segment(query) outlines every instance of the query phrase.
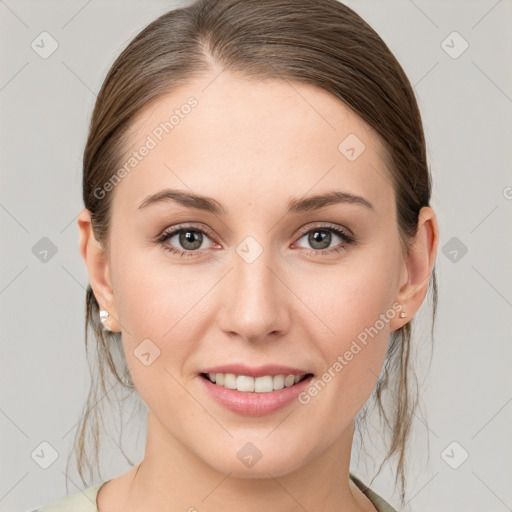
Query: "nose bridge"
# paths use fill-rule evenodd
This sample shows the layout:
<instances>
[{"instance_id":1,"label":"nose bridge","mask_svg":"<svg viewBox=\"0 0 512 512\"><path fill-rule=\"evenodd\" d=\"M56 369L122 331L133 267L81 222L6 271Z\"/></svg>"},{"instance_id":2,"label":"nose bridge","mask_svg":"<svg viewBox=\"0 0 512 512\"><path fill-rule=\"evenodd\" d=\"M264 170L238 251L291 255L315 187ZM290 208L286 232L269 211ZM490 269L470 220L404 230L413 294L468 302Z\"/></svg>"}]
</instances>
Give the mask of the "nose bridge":
<instances>
[{"instance_id":1,"label":"nose bridge","mask_svg":"<svg viewBox=\"0 0 512 512\"><path fill-rule=\"evenodd\" d=\"M236 248L235 264L235 279L241 295L250 294L256 297L270 299L272 295L276 292L276 288L273 275L269 268L272 264L272 255L267 247L264 251L262 246L252 238L244 241Z\"/></svg>"}]
</instances>

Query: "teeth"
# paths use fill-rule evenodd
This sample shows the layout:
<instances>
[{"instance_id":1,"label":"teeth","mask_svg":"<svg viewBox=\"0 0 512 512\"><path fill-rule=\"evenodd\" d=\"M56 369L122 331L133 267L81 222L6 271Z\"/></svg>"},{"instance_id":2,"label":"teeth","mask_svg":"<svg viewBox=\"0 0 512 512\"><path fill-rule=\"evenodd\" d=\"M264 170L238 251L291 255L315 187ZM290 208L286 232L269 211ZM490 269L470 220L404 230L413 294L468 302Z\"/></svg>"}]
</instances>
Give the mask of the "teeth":
<instances>
[{"instance_id":1,"label":"teeth","mask_svg":"<svg viewBox=\"0 0 512 512\"><path fill-rule=\"evenodd\" d=\"M273 377L273 386L274 390L278 390L284 388L285 383L285 379L284 375L277 375Z\"/></svg>"},{"instance_id":2,"label":"teeth","mask_svg":"<svg viewBox=\"0 0 512 512\"><path fill-rule=\"evenodd\" d=\"M254 377L242 375L215 373L207 373L209 380L217 385L225 387L229 389L235 389L242 392L249 392L266 393L282 389L285 387L290 387L303 379L306 375L282 375Z\"/></svg>"},{"instance_id":3,"label":"teeth","mask_svg":"<svg viewBox=\"0 0 512 512\"><path fill-rule=\"evenodd\" d=\"M289 375L285 378L284 385L285 383L285 387L289 387L293 385L294 383L294 377L293 375Z\"/></svg>"}]
</instances>

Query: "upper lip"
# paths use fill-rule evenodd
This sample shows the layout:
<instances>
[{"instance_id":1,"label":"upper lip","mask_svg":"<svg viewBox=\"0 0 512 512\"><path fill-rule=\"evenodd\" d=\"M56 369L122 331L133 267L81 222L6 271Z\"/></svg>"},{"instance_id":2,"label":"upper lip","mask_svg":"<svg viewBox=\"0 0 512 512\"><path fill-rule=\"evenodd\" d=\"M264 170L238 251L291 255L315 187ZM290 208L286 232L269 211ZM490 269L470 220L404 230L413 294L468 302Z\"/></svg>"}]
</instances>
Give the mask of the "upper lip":
<instances>
[{"instance_id":1,"label":"upper lip","mask_svg":"<svg viewBox=\"0 0 512 512\"><path fill-rule=\"evenodd\" d=\"M242 364L228 364L219 366L211 367L205 369L200 373L221 373L225 374L229 373L237 375L242 375L254 377L282 375L304 375L312 372L303 369L280 365L267 365L256 367L252 367Z\"/></svg>"}]
</instances>

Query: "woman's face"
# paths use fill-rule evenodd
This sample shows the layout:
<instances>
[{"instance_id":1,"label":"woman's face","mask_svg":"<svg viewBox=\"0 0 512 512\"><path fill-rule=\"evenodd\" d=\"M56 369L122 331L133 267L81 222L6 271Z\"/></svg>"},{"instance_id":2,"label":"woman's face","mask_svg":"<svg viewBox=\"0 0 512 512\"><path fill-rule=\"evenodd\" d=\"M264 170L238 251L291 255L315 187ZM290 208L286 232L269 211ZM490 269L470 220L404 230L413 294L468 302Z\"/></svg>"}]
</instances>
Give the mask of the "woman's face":
<instances>
[{"instance_id":1,"label":"woman's face","mask_svg":"<svg viewBox=\"0 0 512 512\"><path fill-rule=\"evenodd\" d=\"M148 435L159 446L179 446L211 467L234 476L282 475L314 459L342 438L351 439L354 418L371 395L384 361L390 332L402 326L415 313L404 303L407 320L400 319L397 297L408 276L400 245L394 197L380 139L364 122L327 92L302 84L277 81L248 81L224 72L217 77L199 78L148 107L136 121L121 181L114 186L108 266L115 303L109 304L113 319L118 319L130 374L141 397L148 406L151 419ZM221 372L247 375L267 365L283 365L314 376L300 385L300 394L289 389L269 393L235 391L207 382L201 373L227 364L247 367ZM267 368L258 385L278 384L287 370ZM148 201L149 197L164 191L210 198ZM362 200L310 200L310 197L348 193ZM237 384L251 386L253 380L241 378ZM279 408L279 396L289 397ZM315 394L313 382L322 381ZM213 396L226 396L224 404ZM178 226L184 231L168 234Z\"/></svg>"}]
</instances>

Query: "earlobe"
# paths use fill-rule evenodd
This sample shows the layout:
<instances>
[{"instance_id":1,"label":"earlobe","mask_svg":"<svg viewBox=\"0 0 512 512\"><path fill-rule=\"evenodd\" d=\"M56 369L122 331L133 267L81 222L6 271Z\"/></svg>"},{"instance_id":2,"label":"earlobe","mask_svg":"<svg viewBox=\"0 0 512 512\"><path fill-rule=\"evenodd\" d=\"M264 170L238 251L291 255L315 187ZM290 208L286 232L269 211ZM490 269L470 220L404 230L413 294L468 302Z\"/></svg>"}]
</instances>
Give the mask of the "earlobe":
<instances>
[{"instance_id":1,"label":"earlobe","mask_svg":"<svg viewBox=\"0 0 512 512\"><path fill-rule=\"evenodd\" d=\"M401 287L396 298L403 306L403 310L407 312L407 318L410 319L414 316L422 304L427 293L436 258L439 241L439 229L435 212L429 207L423 207L420 212L418 220L418 228L416 236L409 248L405 261L407 281ZM402 322L399 327L403 326Z\"/></svg>"},{"instance_id":2,"label":"earlobe","mask_svg":"<svg viewBox=\"0 0 512 512\"><path fill-rule=\"evenodd\" d=\"M84 208L80 213L77 220L80 233L80 239L79 246L82 257L87 268L90 284L101 309L108 311L109 315L109 329L115 332L119 331L116 320L118 316L112 285L110 273L110 266L108 254L98 240L96 240L92 226L90 211Z\"/></svg>"}]
</instances>

